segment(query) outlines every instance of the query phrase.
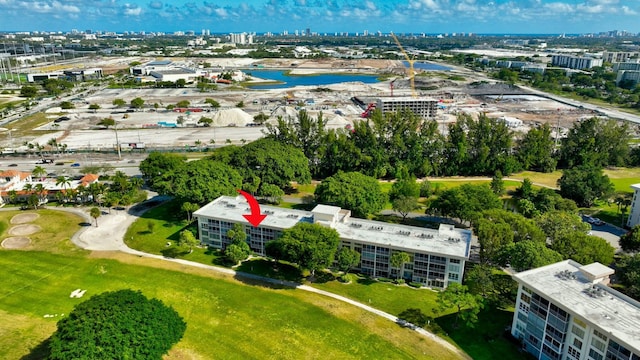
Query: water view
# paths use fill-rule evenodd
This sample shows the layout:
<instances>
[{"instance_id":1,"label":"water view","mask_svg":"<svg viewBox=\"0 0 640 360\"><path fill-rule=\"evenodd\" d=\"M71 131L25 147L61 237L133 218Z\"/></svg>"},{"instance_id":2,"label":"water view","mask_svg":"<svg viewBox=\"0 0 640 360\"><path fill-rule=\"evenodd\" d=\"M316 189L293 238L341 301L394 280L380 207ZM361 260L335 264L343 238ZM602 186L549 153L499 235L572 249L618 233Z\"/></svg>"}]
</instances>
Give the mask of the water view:
<instances>
[{"instance_id":1,"label":"water view","mask_svg":"<svg viewBox=\"0 0 640 360\"><path fill-rule=\"evenodd\" d=\"M434 63L426 62L414 62L414 69L417 69L427 71L448 71L452 69L448 67ZM403 63L405 67L409 67L409 65L407 61L403 61Z\"/></svg>"},{"instance_id":2,"label":"water view","mask_svg":"<svg viewBox=\"0 0 640 360\"><path fill-rule=\"evenodd\" d=\"M346 82L353 82L374 83L378 82L378 75L354 74L330 74L298 75L290 75L281 70L252 70L245 71L249 74L258 78L281 82L275 84L251 85L250 87L254 89L271 89L284 88L296 86L312 86L327 85Z\"/></svg>"}]
</instances>

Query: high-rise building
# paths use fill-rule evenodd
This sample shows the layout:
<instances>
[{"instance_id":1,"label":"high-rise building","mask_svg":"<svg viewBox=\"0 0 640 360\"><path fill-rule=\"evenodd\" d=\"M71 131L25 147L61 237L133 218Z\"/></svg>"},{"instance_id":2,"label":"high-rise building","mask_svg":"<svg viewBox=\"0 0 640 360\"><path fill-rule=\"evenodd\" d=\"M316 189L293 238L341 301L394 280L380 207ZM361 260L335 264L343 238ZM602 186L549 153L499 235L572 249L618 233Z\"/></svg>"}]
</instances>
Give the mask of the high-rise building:
<instances>
[{"instance_id":1,"label":"high-rise building","mask_svg":"<svg viewBox=\"0 0 640 360\"><path fill-rule=\"evenodd\" d=\"M572 260L567 260L546 266L518 273L512 276L519 284L515 310L511 330L512 335L522 341L523 349L533 355L536 359L553 360L640 360L640 303L607 286L614 270L599 263L594 263L584 266Z\"/></svg>"},{"instance_id":2,"label":"high-rise building","mask_svg":"<svg viewBox=\"0 0 640 360\"><path fill-rule=\"evenodd\" d=\"M629 217L627 221L627 227L633 227L640 224L640 183L631 185L632 190L633 188L634 193L631 205L631 209Z\"/></svg>"}]
</instances>

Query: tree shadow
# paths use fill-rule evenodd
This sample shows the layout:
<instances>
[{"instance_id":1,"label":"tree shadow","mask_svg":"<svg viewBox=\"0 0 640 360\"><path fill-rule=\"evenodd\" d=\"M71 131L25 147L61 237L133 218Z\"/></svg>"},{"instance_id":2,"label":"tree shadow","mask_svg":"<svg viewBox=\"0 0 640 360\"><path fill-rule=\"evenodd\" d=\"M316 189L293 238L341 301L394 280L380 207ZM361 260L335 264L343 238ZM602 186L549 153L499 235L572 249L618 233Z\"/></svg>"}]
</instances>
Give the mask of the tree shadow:
<instances>
[{"instance_id":1,"label":"tree shadow","mask_svg":"<svg viewBox=\"0 0 640 360\"><path fill-rule=\"evenodd\" d=\"M31 349L31 350L28 354L21 357L20 360L34 360L49 359L51 352L50 347L50 343L51 339L47 338L35 347Z\"/></svg>"},{"instance_id":2,"label":"tree shadow","mask_svg":"<svg viewBox=\"0 0 640 360\"><path fill-rule=\"evenodd\" d=\"M368 277L361 277L363 278L358 278L356 282L359 284L364 285L369 285L373 284L377 282L375 279Z\"/></svg>"},{"instance_id":3,"label":"tree shadow","mask_svg":"<svg viewBox=\"0 0 640 360\"><path fill-rule=\"evenodd\" d=\"M272 279L286 281L297 282L299 283L304 281L304 277L300 269L293 265L280 262L277 262L265 259L256 259L258 260L243 261L236 269L237 271L249 274L252 274L265 277Z\"/></svg>"},{"instance_id":4,"label":"tree shadow","mask_svg":"<svg viewBox=\"0 0 640 360\"><path fill-rule=\"evenodd\" d=\"M92 224L88 222L80 222L78 225L82 227L88 227L92 226Z\"/></svg>"},{"instance_id":5,"label":"tree shadow","mask_svg":"<svg viewBox=\"0 0 640 360\"><path fill-rule=\"evenodd\" d=\"M314 274L313 279L310 278L306 279L314 283L318 283L320 284L325 283L336 280L336 277L331 272L325 271L316 271L315 276Z\"/></svg>"},{"instance_id":6,"label":"tree shadow","mask_svg":"<svg viewBox=\"0 0 640 360\"><path fill-rule=\"evenodd\" d=\"M171 247L164 249L160 251L164 257L171 258L176 258L189 254L189 250L187 249L183 249L176 246L171 246Z\"/></svg>"}]
</instances>

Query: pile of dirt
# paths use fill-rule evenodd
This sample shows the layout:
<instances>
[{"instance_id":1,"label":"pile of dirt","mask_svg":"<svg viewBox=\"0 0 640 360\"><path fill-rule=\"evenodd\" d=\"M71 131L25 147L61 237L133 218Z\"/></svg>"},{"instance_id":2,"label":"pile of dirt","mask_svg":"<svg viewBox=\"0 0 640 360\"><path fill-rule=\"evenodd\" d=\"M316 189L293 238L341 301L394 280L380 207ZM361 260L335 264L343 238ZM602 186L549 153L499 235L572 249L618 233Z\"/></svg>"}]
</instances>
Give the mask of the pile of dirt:
<instances>
[{"instance_id":1,"label":"pile of dirt","mask_svg":"<svg viewBox=\"0 0 640 360\"><path fill-rule=\"evenodd\" d=\"M213 125L221 127L228 126L244 126L248 123L253 123L253 117L247 113L242 110L237 108L232 109L227 109L219 111L213 116Z\"/></svg>"}]
</instances>

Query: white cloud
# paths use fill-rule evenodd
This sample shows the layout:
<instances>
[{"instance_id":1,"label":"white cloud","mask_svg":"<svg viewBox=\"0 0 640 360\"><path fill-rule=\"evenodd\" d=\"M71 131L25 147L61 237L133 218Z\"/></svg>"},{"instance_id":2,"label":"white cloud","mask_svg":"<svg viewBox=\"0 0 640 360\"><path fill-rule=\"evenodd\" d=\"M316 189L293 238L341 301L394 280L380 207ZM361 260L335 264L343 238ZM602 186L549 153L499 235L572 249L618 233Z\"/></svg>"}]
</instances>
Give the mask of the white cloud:
<instances>
[{"instance_id":1,"label":"white cloud","mask_svg":"<svg viewBox=\"0 0 640 360\"><path fill-rule=\"evenodd\" d=\"M216 8L218 9L214 9L214 14L215 12L216 16L223 18L227 18L229 15L229 13L223 8Z\"/></svg>"},{"instance_id":2,"label":"white cloud","mask_svg":"<svg viewBox=\"0 0 640 360\"><path fill-rule=\"evenodd\" d=\"M128 16L140 16L142 13L142 8L138 7L133 7L135 8L127 8L124 10L124 14Z\"/></svg>"}]
</instances>

